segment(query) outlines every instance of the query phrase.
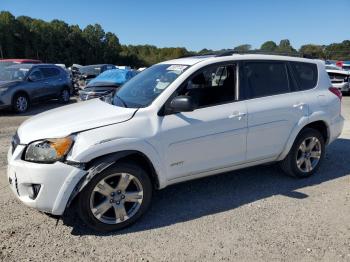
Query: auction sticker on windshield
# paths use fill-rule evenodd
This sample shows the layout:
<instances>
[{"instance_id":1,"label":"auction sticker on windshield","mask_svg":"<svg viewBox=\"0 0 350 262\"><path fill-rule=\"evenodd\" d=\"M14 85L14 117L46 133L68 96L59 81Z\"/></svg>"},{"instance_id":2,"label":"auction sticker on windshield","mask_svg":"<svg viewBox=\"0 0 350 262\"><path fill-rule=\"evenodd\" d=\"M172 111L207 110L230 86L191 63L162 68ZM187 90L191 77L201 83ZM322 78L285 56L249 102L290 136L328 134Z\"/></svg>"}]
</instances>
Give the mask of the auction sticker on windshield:
<instances>
[{"instance_id":1,"label":"auction sticker on windshield","mask_svg":"<svg viewBox=\"0 0 350 262\"><path fill-rule=\"evenodd\" d=\"M172 65L168 67L167 70L172 71L177 71L182 72L189 66L183 65Z\"/></svg>"}]
</instances>

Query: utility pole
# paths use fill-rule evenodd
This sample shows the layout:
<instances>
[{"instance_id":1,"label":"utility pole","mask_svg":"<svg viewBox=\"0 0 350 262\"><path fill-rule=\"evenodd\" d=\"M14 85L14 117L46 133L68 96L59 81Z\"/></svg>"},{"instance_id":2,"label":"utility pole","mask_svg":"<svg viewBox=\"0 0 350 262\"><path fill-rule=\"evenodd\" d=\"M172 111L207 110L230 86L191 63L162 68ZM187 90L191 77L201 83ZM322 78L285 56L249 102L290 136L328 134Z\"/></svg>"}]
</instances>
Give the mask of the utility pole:
<instances>
[{"instance_id":1,"label":"utility pole","mask_svg":"<svg viewBox=\"0 0 350 262\"><path fill-rule=\"evenodd\" d=\"M0 45L0 51L1 59L3 59L3 56L2 45Z\"/></svg>"}]
</instances>

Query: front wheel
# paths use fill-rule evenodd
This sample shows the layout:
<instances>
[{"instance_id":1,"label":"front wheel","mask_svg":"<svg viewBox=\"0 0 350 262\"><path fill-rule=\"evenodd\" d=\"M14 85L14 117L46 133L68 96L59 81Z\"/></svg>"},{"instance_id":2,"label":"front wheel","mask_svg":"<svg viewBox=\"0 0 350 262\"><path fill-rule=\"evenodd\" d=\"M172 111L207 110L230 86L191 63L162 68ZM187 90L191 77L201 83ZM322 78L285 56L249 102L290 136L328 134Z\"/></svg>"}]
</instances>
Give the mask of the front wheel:
<instances>
[{"instance_id":1,"label":"front wheel","mask_svg":"<svg viewBox=\"0 0 350 262\"><path fill-rule=\"evenodd\" d=\"M23 113L27 111L30 105L30 102L27 95L23 94L17 94L13 99L13 106L12 104L13 110L17 113Z\"/></svg>"},{"instance_id":2,"label":"front wheel","mask_svg":"<svg viewBox=\"0 0 350 262\"><path fill-rule=\"evenodd\" d=\"M106 232L119 230L132 224L144 214L150 205L152 194L152 187L150 179L146 172L140 167L132 163L118 163L94 177L81 193L78 201L80 218L93 230Z\"/></svg>"},{"instance_id":3,"label":"front wheel","mask_svg":"<svg viewBox=\"0 0 350 262\"><path fill-rule=\"evenodd\" d=\"M302 130L296 139L289 153L285 159L280 163L281 168L289 175L302 178L310 176L316 172L319 168L324 158L325 150L325 144L324 139L320 132L314 129L308 128Z\"/></svg>"},{"instance_id":4,"label":"front wheel","mask_svg":"<svg viewBox=\"0 0 350 262\"><path fill-rule=\"evenodd\" d=\"M62 103L68 103L70 100L70 93L69 89L66 88L62 90L59 97L59 101Z\"/></svg>"}]
</instances>

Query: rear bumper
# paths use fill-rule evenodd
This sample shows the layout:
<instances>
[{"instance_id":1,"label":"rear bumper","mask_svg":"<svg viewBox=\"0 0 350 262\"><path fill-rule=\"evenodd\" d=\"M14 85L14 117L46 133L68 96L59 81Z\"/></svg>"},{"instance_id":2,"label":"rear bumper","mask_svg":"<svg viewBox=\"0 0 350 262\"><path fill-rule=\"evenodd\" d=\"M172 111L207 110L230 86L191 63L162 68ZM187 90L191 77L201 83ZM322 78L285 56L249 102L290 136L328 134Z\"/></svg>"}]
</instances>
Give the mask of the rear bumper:
<instances>
[{"instance_id":1,"label":"rear bumper","mask_svg":"<svg viewBox=\"0 0 350 262\"><path fill-rule=\"evenodd\" d=\"M8 153L8 168L7 173L11 189L18 199L26 205L44 212L50 213L56 215L62 215L66 207L70 197L73 191L80 180L86 173L84 170L59 162L52 164L43 164L33 163L21 160L22 155L25 147L22 145L18 145L13 153L11 147ZM41 185L37 195L33 199L32 194L33 185Z\"/></svg>"},{"instance_id":2,"label":"rear bumper","mask_svg":"<svg viewBox=\"0 0 350 262\"><path fill-rule=\"evenodd\" d=\"M333 121L329 127L330 131L330 137L328 143L329 144L331 143L341 135L343 128L344 124L344 120L343 116L340 115L334 120Z\"/></svg>"}]
</instances>

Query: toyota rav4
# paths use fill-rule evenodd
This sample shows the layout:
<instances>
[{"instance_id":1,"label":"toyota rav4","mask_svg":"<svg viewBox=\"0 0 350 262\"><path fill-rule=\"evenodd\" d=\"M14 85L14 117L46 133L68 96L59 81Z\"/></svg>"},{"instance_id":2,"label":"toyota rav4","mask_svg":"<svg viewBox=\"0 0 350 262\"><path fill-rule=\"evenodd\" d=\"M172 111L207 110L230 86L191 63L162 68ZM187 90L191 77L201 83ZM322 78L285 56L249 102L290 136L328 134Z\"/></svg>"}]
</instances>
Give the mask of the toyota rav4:
<instances>
[{"instance_id":1,"label":"toyota rav4","mask_svg":"<svg viewBox=\"0 0 350 262\"><path fill-rule=\"evenodd\" d=\"M324 159L326 147L341 134L344 120L341 114L341 92L332 86L324 65L321 61L292 57L255 54L228 54L219 56L206 56L182 58L157 64L145 70L122 86L113 96L70 105L43 113L29 119L22 124L13 138L11 147L8 153L8 179L14 194L26 205L47 213L61 216L74 199L82 220L94 230L109 231L121 229L136 221L149 208L153 189L162 189L172 184L265 163L278 162L284 172L295 177L304 178L315 174Z\"/></svg>"}]
</instances>

